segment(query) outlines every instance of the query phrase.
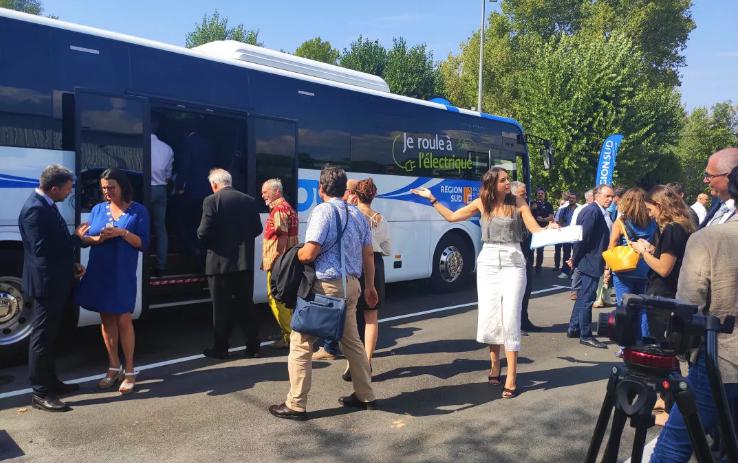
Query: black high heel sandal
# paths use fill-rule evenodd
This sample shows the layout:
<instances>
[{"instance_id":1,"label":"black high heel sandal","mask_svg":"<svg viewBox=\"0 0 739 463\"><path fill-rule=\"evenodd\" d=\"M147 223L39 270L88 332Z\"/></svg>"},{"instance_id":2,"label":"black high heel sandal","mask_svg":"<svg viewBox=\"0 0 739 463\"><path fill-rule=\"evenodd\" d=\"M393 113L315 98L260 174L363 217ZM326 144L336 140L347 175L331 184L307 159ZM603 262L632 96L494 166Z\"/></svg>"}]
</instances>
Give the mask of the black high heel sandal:
<instances>
[{"instance_id":1,"label":"black high heel sandal","mask_svg":"<svg viewBox=\"0 0 739 463\"><path fill-rule=\"evenodd\" d=\"M501 385L501 379L500 368L499 370L499 374L496 376L492 375L488 375L488 384L496 387Z\"/></svg>"}]
</instances>

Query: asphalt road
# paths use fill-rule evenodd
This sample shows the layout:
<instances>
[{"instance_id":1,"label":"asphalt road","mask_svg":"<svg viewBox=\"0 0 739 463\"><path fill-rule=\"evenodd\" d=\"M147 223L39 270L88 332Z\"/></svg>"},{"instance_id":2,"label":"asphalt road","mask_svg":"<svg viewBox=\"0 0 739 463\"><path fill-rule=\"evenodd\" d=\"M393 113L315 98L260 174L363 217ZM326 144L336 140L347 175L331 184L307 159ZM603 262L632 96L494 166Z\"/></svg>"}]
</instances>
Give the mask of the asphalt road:
<instances>
[{"instance_id":1,"label":"asphalt road","mask_svg":"<svg viewBox=\"0 0 739 463\"><path fill-rule=\"evenodd\" d=\"M0 460L44 462L189 461L356 461L500 461L583 461L612 367L619 364L612 343L607 350L587 348L564 335L572 305L567 289L554 287L564 283L548 268L535 281L530 308L531 319L546 330L524 337L520 355L518 385L521 394L512 400L501 399L501 389L487 385L488 348L475 342L476 313L474 285L452 294L432 294L422 282L389 285L387 306L379 318L403 317L382 323L373 379L379 410L355 411L342 408L336 398L351 393L351 386L340 378L346 361L314 362L313 387L309 397L309 421L293 422L271 417L266 407L283 401L289 387L285 352L264 347L264 358L246 360L236 352L229 361L217 362L198 355L209 341L209 310L165 311L137 325L137 363L141 368L135 393L125 397L95 390L95 380L83 381L81 393L64 398L74 409L62 414L45 413L29 407L30 394L17 392L27 388L25 366L0 369ZM98 329L82 328L60 349L58 367L63 380L78 380L105 372L107 364ZM627 425L621 451L623 460L629 456L633 432ZM265 317L264 334L276 335L275 327ZM648 441L657 436L658 428L650 429ZM412 315L437 308L448 308L437 312Z\"/></svg>"}]
</instances>

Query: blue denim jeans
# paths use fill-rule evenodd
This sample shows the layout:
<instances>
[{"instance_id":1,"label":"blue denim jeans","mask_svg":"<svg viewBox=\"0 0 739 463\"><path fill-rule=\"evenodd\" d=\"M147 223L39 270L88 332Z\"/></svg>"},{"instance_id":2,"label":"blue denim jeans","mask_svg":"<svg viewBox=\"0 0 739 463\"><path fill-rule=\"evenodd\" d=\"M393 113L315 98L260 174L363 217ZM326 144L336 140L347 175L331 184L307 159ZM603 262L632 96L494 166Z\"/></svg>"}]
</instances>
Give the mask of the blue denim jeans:
<instances>
[{"instance_id":1,"label":"blue denim jeans","mask_svg":"<svg viewBox=\"0 0 739 463\"><path fill-rule=\"evenodd\" d=\"M569 331L575 331L579 330L581 339L592 337L592 306L595 300L599 281L599 277L595 277L579 272L580 280L580 285L577 295L577 299L574 303L569 325Z\"/></svg>"},{"instance_id":2,"label":"blue denim jeans","mask_svg":"<svg viewBox=\"0 0 739 463\"><path fill-rule=\"evenodd\" d=\"M623 295L627 293L636 294L642 294L646 291L647 279L626 277L620 277L618 273L613 273L613 283L616 294L617 307L621 308L623 297ZM646 309L641 309L640 314L639 323L640 339L649 336L649 328Z\"/></svg>"},{"instance_id":3,"label":"blue denim jeans","mask_svg":"<svg viewBox=\"0 0 739 463\"><path fill-rule=\"evenodd\" d=\"M162 271L165 269L168 249L168 240L166 227L167 193L167 188L165 185L157 186L152 185L150 192L150 204L151 220L153 231L156 236L156 265L157 269Z\"/></svg>"},{"instance_id":4,"label":"blue denim jeans","mask_svg":"<svg viewBox=\"0 0 739 463\"><path fill-rule=\"evenodd\" d=\"M328 352L335 356L339 356L339 344L337 341L325 339L320 339L319 344L322 347Z\"/></svg>"},{"instance_id":5,"label":"blue denim jeans","mask_svg":"<svg viewBox=\"0 0 739 463\"><path fill-rule=\"evenodd\" d=\"M677 405L673 405L670 411L668 420L659 436L650 463L678 462L688 462L693 451L683 417ZM695 396L700 420L706 433L712 432L718 425L718 419L707 371L705 353L701 353L695 364L690 365L687 380ZM736 427L737 383L728 383L725 387L730 408L734 414L734 426ZM729 449L729 451L736 451L736 449Z\"/></svg>"}]
</instances>

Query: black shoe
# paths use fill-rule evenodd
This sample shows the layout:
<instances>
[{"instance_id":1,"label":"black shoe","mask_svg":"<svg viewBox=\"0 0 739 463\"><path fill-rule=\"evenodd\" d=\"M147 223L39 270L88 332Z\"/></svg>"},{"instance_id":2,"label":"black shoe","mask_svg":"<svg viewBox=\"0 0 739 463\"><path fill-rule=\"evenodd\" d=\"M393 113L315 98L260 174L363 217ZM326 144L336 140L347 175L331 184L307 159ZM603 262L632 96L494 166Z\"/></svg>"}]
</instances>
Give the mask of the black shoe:
<instances>
[{"instance_id":1,"label":"black shoe","mask_svg":"<svg viewBox=\"0 0 739 463\"><path fill-rule=\"evenodd\" d=\"M207 348L203 350L203 355L210 358L223 360L228 358L229 357L229 353L226 349L226 351L217 350L213 348Z\"/></svg>"},{"instance_id":2,"label":"black shoe","mask_svg":"<svg viewBox=\"0 0 739 463\"><path fill-rule=\"evenodd\" d=\"M349 368L347 367L344 373L342 373L342 376L341 376L344 381L351 382L352 380L351 372Z\"/></svg>"},{"instance_id":3,"label":"black shoe","mask_svg":"<svg viewBox=\"0 0 739 463\"><path fill-rule=\"evenodd\" d=\"M79 384L70 384L59 381L58 383L54 384L51 388L53 391L61 395L66 394L72 393L80 390Z\"/></svg>"},{"instance_id":4,"label":"black shoe","mask_svg":"<svg viewBox=\"0 0 739 463\"><path fill-rule=\"evenodd\" d=\"M535 267L535 275L540 275L542 270L541 267Z\"/></svg>"},{"instance_id":5,"label":"black shoe","mask_svg":"<svg viewBox=\"0 0 739 463\"><path fill-rule=\"evenodd\" d=\"M590 338L581 338L580 340L580 344L595 348L603 349L607 348L606 344L603 343L599 341L593 337L588 337Z\"/></svg>"},{"instance_id":6,"label":"black shoe","mask_svg":"<svg viewBox=\"0 0 739 463\"><path fill-rule=\"evenodd\" d=\"M60 400L54 396L49 396L43 397L33 393L32 400L32 407L41 410L52 412L64 412L72 410L68 405Z\"/></svg>"},{"instance_id":7,"label":"black shoe","mask_svg":"<svg viewBox=\"0 0 739 463\"><path fill-rule=\"evenodd\" d=\"M164 271L161 269L156 268L152 270L152 276L156 278L159 278L163 277Z\"/></svg>"},{"instance_id":8,"label":"black shoe","mask_svg":"<svg viewBox=\"0 0 739 463\"><path fill-rule=\"evenodd\" d=\"M580 338L580 334L579 330L572 330L568 329L566 334L567 338Z\"/></svg>"},{"instance_id":9,"label":"black shoe","mask_svg":"<svg viewBox=\"0 0 739 463\"><path fill-rule=\"evenodd\" d=\"M552 271L555 272L559 272L560 270L560 268L559 267L556 267L552 268Z\"/></svg>"},{"instance_id":10,"label":"black shoe","mask_svg":"<svg viewBox=\"0 0 739 463\"><path fill-rule=\"evenodd\" d=\"M524 331L531 332L540 332L544 329L540 327L535 325L529 321L530 322L526 322L522 323L521 329Z\"/></svg>"},{"instance_id":11,"label":"black shoe","mask_svg":"<svg viewBox=\"0 0 739 463\"><path fill-rule=\"evenodd\" d=\"M291 409L284 403L277 405L273 405L269 407L269 412L274 416L280 418L298 420L303 421L307 419L307 412L300 412Z\"/></svg>"},{"instance_id":12,"label":"black shoe","mask_svg":"<svg viewBox=\"0 0 739 463\"><path fill-rule=\"evenodd\" d=\"M363 409L368 410L374 410L376 407L376 401L364 402L358 399L354 393L350 395L341 397L338 399L340 404L346 407L350 407Z\"/></svg>"}]
</instances>

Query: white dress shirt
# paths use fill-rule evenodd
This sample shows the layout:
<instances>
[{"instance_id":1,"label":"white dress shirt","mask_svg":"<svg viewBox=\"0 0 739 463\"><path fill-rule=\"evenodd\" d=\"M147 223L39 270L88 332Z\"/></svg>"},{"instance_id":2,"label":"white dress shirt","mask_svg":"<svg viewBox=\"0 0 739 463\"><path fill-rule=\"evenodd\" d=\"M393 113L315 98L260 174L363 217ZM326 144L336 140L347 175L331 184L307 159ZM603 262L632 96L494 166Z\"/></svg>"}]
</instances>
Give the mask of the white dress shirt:
<instances>
[{"instance_id":1,"label":"white dress shirt","mask_svg":"<svg viewBox=\"0 0 739 463\"><path fill-rule=\"evenodd\" d=\"M609 231L612 229L613 223L613 222L607 209L606 209L602 207L598 204L596 203L601 211L607 224Z\"/></svg>"},{"instance_id":2,"label":"white dress shirt","mask_svg":"<svg viewBox=\"0 0 739 463\"><path fill-rule=\"evenodd\" d=\"M692 206L690 206L693 211L697 214L698 218L698 222L699 224L703 222L706 216L707 212L705 207L700 202L696 201Z\"/></svg>"},{"instance_id":3,"label":"white dress shirt","mask_svg":"<svg viewBox=\"0 0 739 463\"><path fill-rule=\"evenodd\" d=\"M156 134L151 133L151 186L158 186L167 185L168 180L172 177L172 170L174 155L172 148L162 141L157 138Z\"/></svg>"}]
</instances>

